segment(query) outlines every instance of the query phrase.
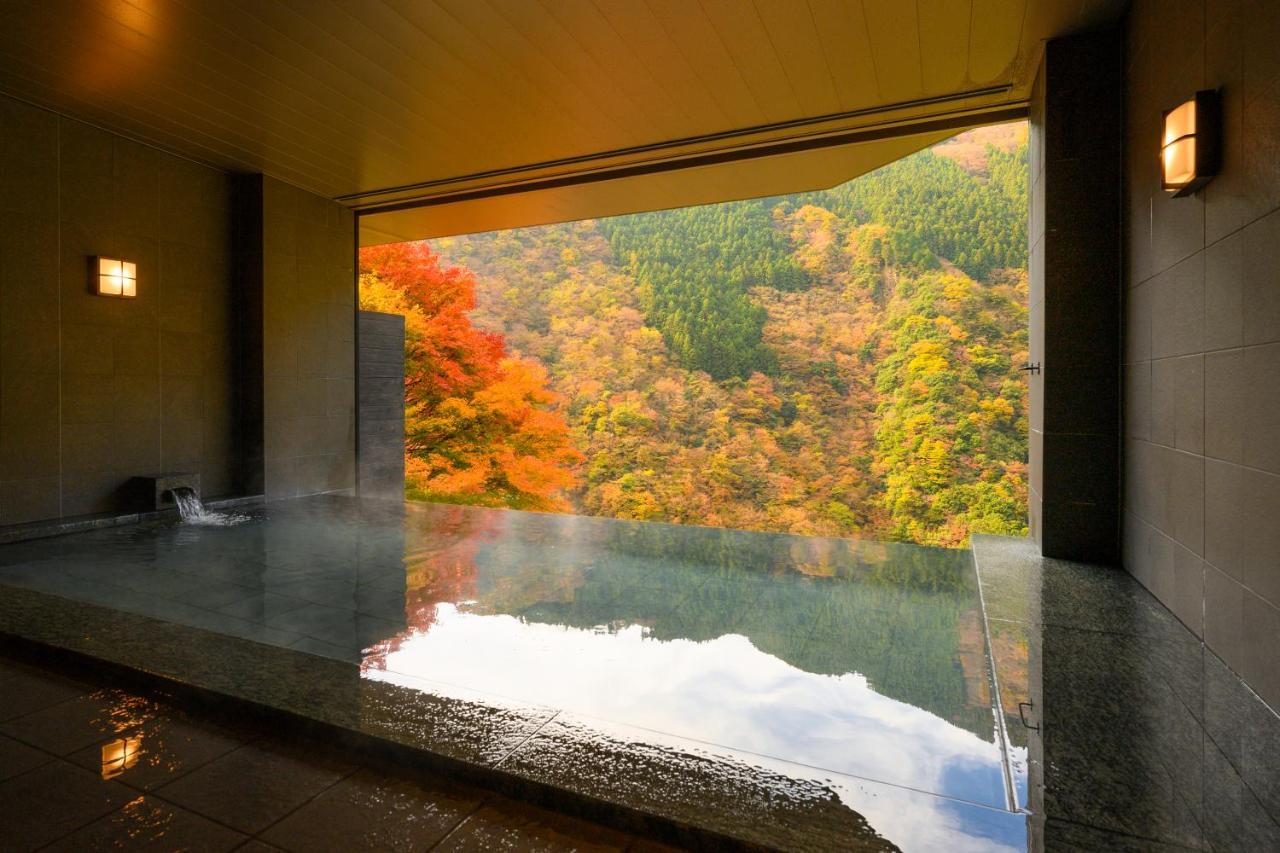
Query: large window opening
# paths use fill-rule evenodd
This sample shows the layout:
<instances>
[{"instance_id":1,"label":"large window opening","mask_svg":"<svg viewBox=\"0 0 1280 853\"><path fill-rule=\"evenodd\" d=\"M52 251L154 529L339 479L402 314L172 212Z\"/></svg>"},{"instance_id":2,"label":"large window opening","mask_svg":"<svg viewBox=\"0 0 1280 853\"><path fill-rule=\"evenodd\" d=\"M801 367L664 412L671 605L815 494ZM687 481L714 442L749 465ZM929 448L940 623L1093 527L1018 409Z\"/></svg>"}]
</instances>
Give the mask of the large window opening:
<instances>
[{"instance_id":1,"label":"large window opening","mask_svg":"<svg viewBox=\"0 0 1280 853\"><path fill-rule=\"evenodd\" d=\"M871 538L960 547L973 532L1026 533L1026 386L1017 368L1026 360L1027 155L1024 123L976 129L830 190L367 248L361 252L361 307L406 315L406 494L410 499L813 535Z\"/></svg>"}]
</instances>

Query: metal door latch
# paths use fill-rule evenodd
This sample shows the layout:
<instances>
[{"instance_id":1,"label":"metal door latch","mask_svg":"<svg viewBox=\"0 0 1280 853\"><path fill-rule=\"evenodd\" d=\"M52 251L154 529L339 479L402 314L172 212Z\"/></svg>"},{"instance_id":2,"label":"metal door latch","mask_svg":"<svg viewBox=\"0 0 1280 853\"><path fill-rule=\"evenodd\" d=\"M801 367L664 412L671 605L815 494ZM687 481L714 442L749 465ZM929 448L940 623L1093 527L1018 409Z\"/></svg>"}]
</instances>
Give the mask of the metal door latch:
<instances>
[{"instance_id":1,"label":"metal door latch","mask_svg":"<svg viewBox=\"0 0 1280 853\"><path fill-rule=\"evenodd\" d=\"M1025 371L1034 374L1040 374L1041 370L1041 366L1039 362L1033 363L1029 362L1018 368L1021 371Z\"/></svg>"},{"instance_id":2,"label":"metal door latch","mask_svg":"<svg viewBox=\"0 0 1280 853\"><path fill-rule=\"evenodd\" d=\"M1040 727L1038 724L1033 726L1028 723L1024 708L1035 710L1032 702L1019 702L1018 706L1020 719L1025 728L1036 731L1040 731Z\"/></svg>"}]
</instances>

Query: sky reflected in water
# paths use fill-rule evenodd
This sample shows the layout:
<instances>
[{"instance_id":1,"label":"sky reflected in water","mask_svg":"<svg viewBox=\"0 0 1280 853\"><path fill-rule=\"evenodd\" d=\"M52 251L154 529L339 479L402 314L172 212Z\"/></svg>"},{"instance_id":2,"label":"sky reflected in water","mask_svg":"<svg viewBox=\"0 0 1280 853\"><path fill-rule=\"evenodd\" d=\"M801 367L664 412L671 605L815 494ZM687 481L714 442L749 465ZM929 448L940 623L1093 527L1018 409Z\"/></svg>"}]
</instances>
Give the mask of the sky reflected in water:
<instances>
[{"instance_id":1,"label":"sky reflected in water","mask_svg":"<svg viewBox=\"0 0 1280 853\"><path fill-rule=\"evenodd\" d=\"M974 571L967 553L896 545L432 506L422 512L435 535L414 553L406 578L406 630L366 650L363 671L370 677L431 688L446 695L454 688L547 707L799 764L999 807L1006 801L1001 748L996 739Z\"/></svg>"}]
</instances>

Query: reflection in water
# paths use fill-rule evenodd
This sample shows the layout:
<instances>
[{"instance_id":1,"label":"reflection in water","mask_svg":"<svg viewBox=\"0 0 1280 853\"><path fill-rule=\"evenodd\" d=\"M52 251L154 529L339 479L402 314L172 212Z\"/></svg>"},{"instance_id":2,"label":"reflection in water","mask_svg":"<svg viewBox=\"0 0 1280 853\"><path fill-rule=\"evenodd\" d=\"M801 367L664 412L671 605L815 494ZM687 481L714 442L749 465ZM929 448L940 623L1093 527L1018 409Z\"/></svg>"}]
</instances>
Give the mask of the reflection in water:
<instances>
[{"instance_id":1,"label":"reflection in water","mask_svg":"<svg viewBox=\"0 0 1280 853\"><path fill-rule=\"evenodd\" d=\"M8 546L0 558L0 583L90 602L168 622L359 663L364 682L346 665L267 654L269 677L216 676L273 707L282 694L327 705L306 712L422 748L494 761L538 780L732 832L761 837L752 822L775 826L780 844L830 825L842 833L865 831L900 849L1013 849L1026 832L1022 814L1006 811L1005 778L974 567L968 551L470 508L318 497L271 503L240 526L138 525ZM117 741L103 768L143 788L182 765L193 741L181 723L120 701L99 721L104 738ZM259 664L251 654L181 664L196 671Z\"/></svg>"},{"instance_id":2,"label":"reflection in water","mask_svg":"<svg viewBox=\"0 0 1280 853\"><path fill-rule=\"evenodd\" d=\"M366 650L363 668L367 676L407 684L426 678L443 695L480 692L802 764L1001 807L1006 803L1001 748L995 737L985 648L973 568L967 552L886 544L437 506L423 507L410 525L406 580L407 629Z\"/></svg>"},{"instance_id":3,"label":"reflection in water","mask_svg":"<svg viewBox=\"0 0 1280 853\"><path fill-rule=\"evenodd\" d=\"M122 775L125 771L135 766L142 751L142 735L136 735L116 739L102 745L101 750L102 765L101 770L101 776L103 780L110 780Z\"/></svg>"}]
</instances>

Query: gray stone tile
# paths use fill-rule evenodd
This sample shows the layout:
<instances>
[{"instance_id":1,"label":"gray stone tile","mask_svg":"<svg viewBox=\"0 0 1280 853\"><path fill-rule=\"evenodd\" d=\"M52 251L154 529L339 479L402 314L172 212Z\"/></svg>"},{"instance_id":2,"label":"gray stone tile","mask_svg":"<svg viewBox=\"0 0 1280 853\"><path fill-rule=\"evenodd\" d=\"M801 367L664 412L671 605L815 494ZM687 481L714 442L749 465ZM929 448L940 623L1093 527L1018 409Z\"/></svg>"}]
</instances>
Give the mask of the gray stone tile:
<instances>
[{"instance_id":1,"label":"gray stone tile","mask_svg":"<svg viewBox=\"0 0 1280 853\"><path fill-rule=\"evenodd\" d=\"M1242 581L1260 595L1275 603L1280 603L1280 561L1276 558L1280 553L1280 497L1280 476L1250 469L1240 469L1240 504L1241 516L1238 530Z\"/></svg>"},{"instance_id":2,"label":"gray stone tile","mask_svg":"<svg viewBox=\"0 0 1280 853\"><path fill-rule=\"evenodd\" d=\"M280 849L272 845L267 844L258 839L252 839L238 849L241 853L279 853Z\"/></svg>"},{"instance_id":3,"label":"gray stone tile","mask_svg":"<svg viewBox=\"0 0 1280 853\"><path fill-rule=\"evenodd\" d=\"M290 644L289 648L315 655L349 663L358 664L363 660L362 647L354 645L346 646L320 640L311 637L303 636Z\"/></svg>"},{"instance_id":4,"label":"gray stone tile","mask_svg":"<svg viewBox=\"0 0 1280 853\"><path fill-rule=\"evenodd\" d=\"M6 736L0 735L0 781L26 772L51 761L54 756Z\"/></svg>"},{"instance_id":5,"label":"gray stone tile","mask_svg":"<svg viewBox=\"0 0 1280 853\"><path fill-rule=\"evenodd\" d=\"M621 833L612 832L597 826L542 810L505 802L500 809L488 804L469 817L435 849L442 851L484 851L498 849L515 849L550 853L576 851L622 851L627 849L631 839Z\"/></svg>"},{"instance_id":6,"label":"gray stone tile","mask_svg":"<svg viewBox=\"0 0 1280 853\"><path fill-rule=\"evenodd\" d=\"M1246 348L1243 352L1242 374L1244 411L1243 462L1247 465L1280 474L1280 444L1274 437L1280 434L1280 382L1275 381L1280 374L1280 343Z\"/></svg>"},{"instance_id":7,"label":"gray stone tile","mask_svg":"<svg viewBox=\"0 0 1280 853\"><path fill-rule=\"evenodd\" d=\"M1197 555L1177 545L1174 552L1174 581L1173 596L1167 604L1183 624L1198 637L1204 636L1205 573L1206 569L1204 561Z\"/></svg>"},{"instance_id":8,"label":"gray stone tile","mask_svg":"<svg viewBox=\"0 0 1280 853\"><path fill-rule=\"evenodd\" d=\"M1041 558L1030 540L978 534L973 537L975 556L983 587L983 600L989 618L1101 631L1162 637L1176 636L1182 629L1175 618L1146 590L1124 571L1079 563Z\"/></svg>"},{"instance_id":9,"label":"gray stone tile","mask_svg":"<svg viewBox=\"0 0 1280 853\"><path fill-rule=\"evenodd\" d=\"M119 808L137 795L134 791L113 782L100 780L96 775L63 761L55 761L0 783L0 826L4 827L4 845L7 850L25 851L38 849L60 838L81 826Z\"/></svg>"},{"instance_id":10,"label":"gray stone tile","mask_svg":"<svg viewBox=\"0 0 1280 853\"><path fill-rule=\"evenodd\" d=\"M382 774L366 769L338 783L263 833L262 839L285 850L307 853L324 850L341 851L364 849L399 851L425 850L437 843L480 806L480 795L475 791L439 784L426 784L419 780Z\"/></svg>"},{"instance_id":11,"label":"gray stone tile","mask_svg":"<svg viewBox=\"0 0 1280 853\"><path fill-rule=\"evenodd\" d=\"M1204 254L1197 252L1154 278L1152 334L1152 358L1157 359L1203 352L1205 306L1204 301ZM1180 200L1162 200L1156 208L1168 207L1199 208L1198 201L1188 205L1179 205Z\"/></svg>"},{"instance_id":12,"label":"gray stone tile","mask_svg":"<svg viewBox=\"0 0 1280 853\"><path fill-rule=\"evenodd\" d=\"M1237 580L1208 565L1205 569L1204 624L1204 638L1208 647L1237 671L1243 671L1242 627L1243 623L1243 589Z\"/></svg>"},{"instance_id":13,"label":"gray stone tile","mask_svg":"<svg viewBox=\"0 0 1280 853\"><path fill-rule=\"evenodd\" d=\"M1045 774L1044 810L1048 816L1119 833L1197 848L1200 844L1198 763L1187 766L1187 755L1198 756L1200 742L1194 714L1204 703L1200 645L1189 633L1183 642L1045 627L1042 636L1041 660L1054 663L1044 670L1043 722Z\"/></svg>"},{"instance_id":14,"label":"gray stone tile","mask_svg":"<svg viewBox=\"0 0 1280 853\"><path fill-rule=\"evenodd\" d=\"M270 627L308 637L342 647L361 648L391 637L404 630L406 624L357 613L354 609L343 609L311 604L272 617L268 622Z\"/></svg>"},{"instance_id":15,"label":"gray stone tile","mask_svg":"<svg viewBox=\"0 0 1280 853\"><path fill-rule=\"evenodd\" d=\"M1244 343L1243 260L1243 238L1238 232L1210 246L1206 251L1206 301L1205 348L1211 350L1239 347Z\"/></svg>"},{"instance_id":16,"label":"gray stone tile","mask_svg":"<svg viewBox=\"0 0 1280 853\"><path fill-rule=\"evenodd\" d=\"M147 796L139 796L122 807L65 837L46 849L70 853L84 851L103 851L123 849L145 851L199 850L214 853L238 849L249 837L166 802Z\"/></svg>"},{"instance_id":17,"label":"gray stone tile","mask_svg":"<svg viewBox=\"0 0 1280 853\"><path fill-rule=\"evenodd\" d=\"M1233 464L1207 459L1205 465L1205 556L1209 563L1238 581L1244 578L1241 541L1244 534L1244 482L1245 470Z\"/></svg>"},{"instance_id":18,"label":"gray stone tile","mask_svg":"<svg viewBox=\"0 0 1280 853\"><path fill-rule=\"evenodd\" d=\"M1243 265L1244 344L1259 344L1280 341L1280 210L1252 223L1242 231L1243 245Z\"/></svg>"},{"instance_id":19,"label":"gray stone tile","mask_svg":"<svg viewBox=\"0 0 1280 853\"><path fill-rule=\"evenodd\" d=\"M1280 849L1280 827L1261 805L1230 762L1211 740L1205 742L1205 839L1210 849L1217 851L1237 851L1244 852Z\"/></svg>"},{"instance_id":20,"label":"gray stone tile","mask_svg":"<svg viewBox=\"0 0 1280 853\"><path fill-rule=\"evenodd\" d=\"M1167 451L1171 456L1171 469L1169 497L1169 526L1166 531L1178 542L1199 556L1204 553L1205 500L1205 461L1203 457L1178 451Z\"/></svg>"},{"instance_id":21,"label":"gray stone tile","mask_svg":"<svg viewBox=\"0 0 1280 853\"><path fill-rule=\"evenodd\" d=\"M143 790L152 790L231 751L242 744L242 738L235 732L207 722L200 722L171 712L143 721L129 730L126 735L134 739L128 746L133 761L120 761L119 738L90 746L70 755L69 760L89 770L113 774L113 778L126 785Z\"/></svg>"},{"instance_id":22,"label":"gray stone tile","mask_svg":"<svg viewBox=\"0 0 1280 853\"><path fill-rule=\"evenodd\" d=\"M135 733L162 711L158 704L122 691L108 689L75 698L7 722L0 726L4 733L49 752L64 756L90 745L99 743L117 736Z\"/></svg>"},{"instance_id":23,"label":"gray stone tile","mask_svg":"<svg viewBox=\"0 0 1280 853\"><path fill-rule=\"evenodd\" d=\"M91 689L88 685L45 673L28 670L10 669L3 682L5 701L0 704L0 720L12 720L85 694Z\"/></svg>"},{"instance_id":24,"label":"gray stone tile","mask_svg":"<svg viewBox=\"0 0 1280 853\"><path fill-rule=\"evenodd\" d=\"M1203 355L1195 355L1174 360L1174 422L1175 438L1174 445L1177 449L1194 453L1203 453L1205 441L1205 361Z\"/></svg>"},{"instance_id":25,"label":"gray stone tile","mask_svg":"<svg viewBox=\"0 0 1280 853\"><path fill-rule=\"evenodd\" d=\"M308 602L298 599L267 592L258 593L229 603L216 608L219 612L248 621L265 625L272 618L304 606Z\"/></svg>"},{"instance_id":26,"label":"gray stone tile","mask_svg":"<svg viewBox=\"0 0 1280 853\"><path fill-rule=\"evenodd\" d=\"M1151 362L1151 411L1150 442L1170 447L1175 445L1177 401L1175 359L1167 358Z\"/></svg>"},{"instance_id":27,"label":"gray stone tile","mask_svg":"<svg viewBox=\"0 0 1280 853\"><path fill-rule=\"evenodd\" d=\"M1125 436L1132 439L1151 440L1153 402L1152 393L1152 368L1150 362L1140 362L1135 364L1127 365L1125 369Z\"/></svg>"},{"instance_id":28,"label":"gray stone tile","mask_svg":"<svg viewBox=\"0 0 1280 853\"><path fill-rule=\"evenodd\" d=\"M285 749L272 745L246 745L156 790L160 797L246 833L255 834L279 820L353 771L353 767L319 756L305 756L295 749Z\"/></svg>"},{"instance_id":29,"label":"gray stone tile","mask_svg":"<svg viewBox=\"0 0 1280 853\"><path fill-rule=\"evenodd\" d=\"M1280 610L1249 591L1245 589L1244 600L1243 641L1244 645L1244 670L1241 674L1253 689L1274 708L1280 708L1280 657L1275 653L1280 646Z\"/></svg>"},{"instance_id":30,"label":"gray stone tile","mask_svg":"<svg viewBox=\"0 0 1280 853\"><path fill-rule=\"evenodd\" d=\"M1237 349L1209 353L1205 357L1204 419L1205 441L1204 451L1209 457L1239 463L1242 459L1243 445L1245 430L1251 428L1246 419L1244 395L1245 391L1243 352Z\"/></svg>"},{"instance_id":31,"label":"gray stone tile","mask_svg":"<svg viewBox=\"0 0 1280 853\"><path fill-rule=\"evenodd\" d=\"M1049 819L1044 828L1043 850L1047 853L1088 853L1092 851L1099 853L1180 853L1194 848L1157 841L1147 838L1109 831L1095 827L1061 820Z\"/></svg>"}]
</instances>

